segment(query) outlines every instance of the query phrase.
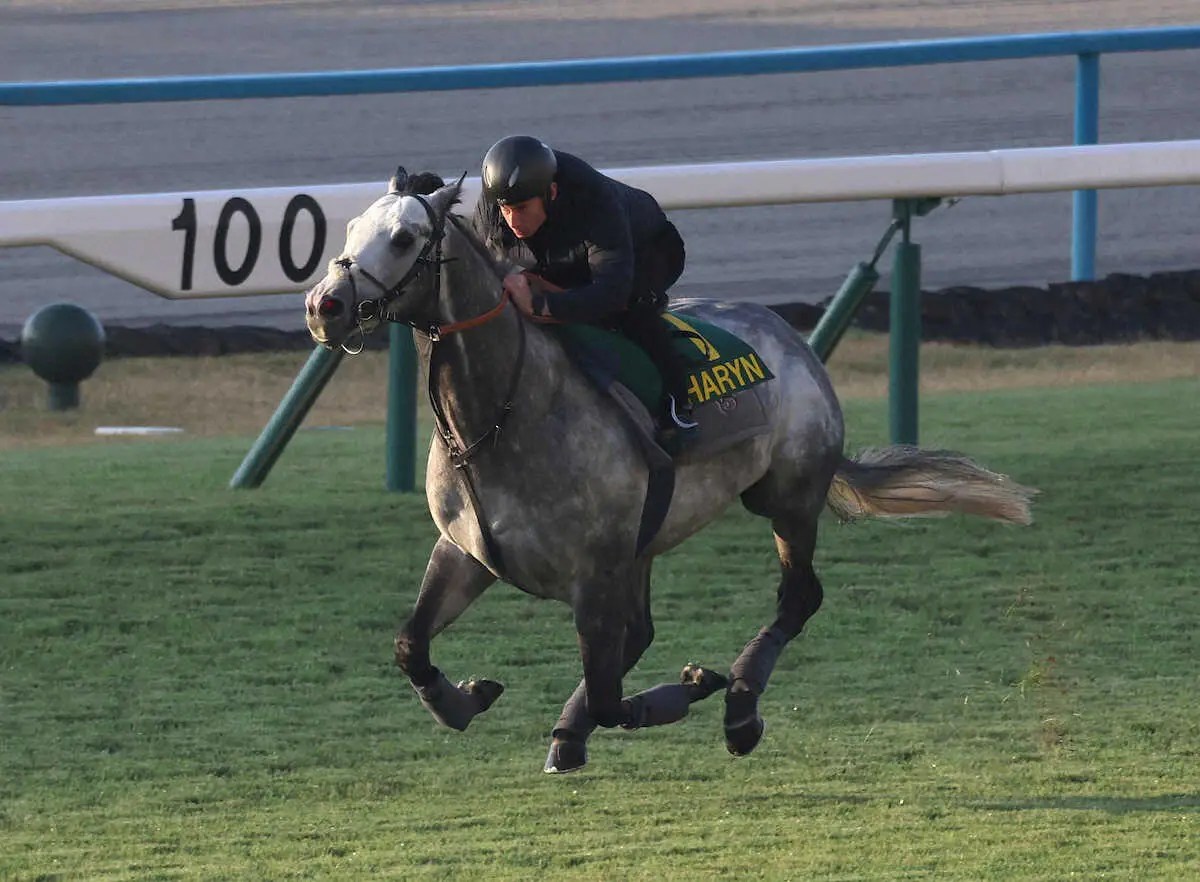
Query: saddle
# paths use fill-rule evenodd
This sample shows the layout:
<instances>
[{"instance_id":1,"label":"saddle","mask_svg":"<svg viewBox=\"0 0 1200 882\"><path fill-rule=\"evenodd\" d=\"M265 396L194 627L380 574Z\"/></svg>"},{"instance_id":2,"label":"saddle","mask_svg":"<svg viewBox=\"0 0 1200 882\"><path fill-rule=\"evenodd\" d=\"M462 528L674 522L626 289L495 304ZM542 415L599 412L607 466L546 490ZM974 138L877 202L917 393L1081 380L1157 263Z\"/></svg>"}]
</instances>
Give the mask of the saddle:
<instances>
[{"instance_id":1,"label":"saddle","mask_svg":"<svg viewBox=\"0 0 1200 882\"><path fill-rule=\"evenodd\" d=\"M625 414L649 470L635 552L641 554L657 534L668 513L675 486L676 464L702 460L738 443L769 432L770 428L761 385L775 376L749 344L720 327L666 311L660 319L670 325L677 356L687 368L692 418L698 425L699 439L675 458L657 443L654 414L660 409L664 382L658 368L642 348L617 331L579 323L546 323L546 327L561 340L569 357ZM542 278L528 273L532 287L554 288Z\"/></svg>"},{"instance_id":2,"label":"saddle","mask_svg":"<svg viewBox=\"0 0 1200 882\"><path fill-rule=\"evenodd\" d=\"M549 326L578 367L624 411L649 470L646 497L643 504L636 549L639 554L650 544L665 520L673 496L676 464L701 460L729 447L770 431L761 385L774 376L751 346L721 328L666 312L661 319L672 326L678 355L688 365L689 395L699 438L684 452L674 458L658 444L653 415L661 406L663 379L645 351L620 333L584 324L562 324Z\"/></svg>"},{"instance_id":3,"label":"saddle","mask_svg":"<svg viewBox=\"0 0 1200 882\"><path fill-rule=\"evenodd\" d=\"M720 327L668 311L661 318L671 329L677 357L686 368L693 419L699 424L697 441L676 461L698 461L740 442L764 433L769 428L760 386L775 375L749 344ZM597 386L622 404L640 430L653 435L653 415L660 409L664 382L657 368L642 348L618 332L586 324L563 324L551 326L572 359Z\"/></svg>"}]
</instances>

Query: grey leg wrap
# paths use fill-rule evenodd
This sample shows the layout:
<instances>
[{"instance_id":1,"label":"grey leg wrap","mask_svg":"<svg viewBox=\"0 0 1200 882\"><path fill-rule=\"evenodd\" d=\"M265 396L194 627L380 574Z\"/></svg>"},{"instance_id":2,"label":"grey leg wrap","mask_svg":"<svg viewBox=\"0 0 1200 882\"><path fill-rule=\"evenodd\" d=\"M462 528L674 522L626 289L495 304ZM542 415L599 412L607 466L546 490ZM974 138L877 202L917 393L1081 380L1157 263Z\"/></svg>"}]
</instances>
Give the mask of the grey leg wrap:
<instances>
[{"instance_id":1,"label":"grey leg wrap","mask_svg":"<svg viewBox=\"0 0 1200 882\"><path fill-rule=\"evenodd\" d=\"M553 737L568 737L580 740L586 740L598 725L587 711L585 682L581 681L566 703L553 731Z\"/></svg>"},{"instance_id":2,"label":"grey leg wrap","mask_svg":"<svg viewBox=\"0 0 1200 882\"><path fill-rule=\"evenodd\" d=\"M764 629L746 646L731 668L730 681L742 680L756 696L765 691L766 685L783 650L790 638L778 628L773 626Z\"/></svg>"},{"instance_id":3,"label":"grey leg wrap","mask_svg":"<svg viewBox=\"0 0 1200 882\"><path fill-rule=\"evenodd\" d=\"M552 733L553 738L544 768L545 772L555 774L573 771L583 767L587 762L587 739L598 725L586 710L586 685L582 680L565 705Z\"/></svg>"},{"instance_id":4,"label":"grey leg wrap","mask_svg":"<svg viewBox=\"0 0 1200 882\"><path fill-rule=\"evenodd\" d=\"M688 713L694 691L692 686L685 684L662 684L634 695L622 702L628 712L628 720L621 725L626 729L633 729L674 723L684 718Z\"/></svg>"},{"instance_id":5,"label":"grey leg wrap","mask_svg":"<svg viewBox=\"0 0 1200 882\"><path fill-rule=\"evenodd\" d=\"M436 680L426 687L414 687L421 702L440 723L455 730L464 731L475 716L491 706L503 690L503 685L490 680L472 681L456 686L450 683L442 671L437 670Z\"/></svg>"},{"instance_id":6,"label":"grey leg wrap","mask_svg":"<svg viewBox=\"0 0 1200 882\"><path fill-rule=\"evenodd\" d=\"M714 693L729 686L726 678L716 672L694 664L689 664L682 670L679 684L662 684L637 694L624 701L629 717L623 728L632 729L673 723L687 716L690 705L707 698Z\"/></svg>"},{"instance_id":7,"label":"grey leg wrap","mask_svg":"<svg viewBox=\"0 0 1200 882\"><path fill-rule=\"evenodd\" d=\"M743 756L752 752L761 740L765 726L757 707L758 698L763 692L781 653L790 638L786 633L773 626L764 629L747 645L731 669L729 687L726 693L725 730L727 751L736 756Z\"/></svg>"}]
</instances>

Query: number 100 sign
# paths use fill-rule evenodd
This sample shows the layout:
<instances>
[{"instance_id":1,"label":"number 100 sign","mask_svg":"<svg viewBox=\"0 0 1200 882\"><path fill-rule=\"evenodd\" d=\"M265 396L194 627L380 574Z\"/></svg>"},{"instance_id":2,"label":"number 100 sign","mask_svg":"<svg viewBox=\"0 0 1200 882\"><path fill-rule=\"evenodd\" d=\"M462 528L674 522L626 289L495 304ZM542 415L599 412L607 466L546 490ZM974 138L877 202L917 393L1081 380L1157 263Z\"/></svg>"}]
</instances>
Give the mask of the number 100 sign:
<instances>
[{"instance_id":1,"label":"number 100 sign","mask_svg":"<svg viewBox=\"0 0 1200 882\"><path fill-rule=\"evenodd\" d=\"M183 299L299 292L314 283L343 246L346 223L385 191L382 183L356 183L310 187L103 196L0 202L0 246L47 245L166 298Z\"/></svg>"},{"instance_id":2,"label":"number 100 sign","mask_svg":"<svg viewBox=\"0 0 1200 882\"><path fill-rule=\"evenodd\" d=\"M298 292L314 283L343 245L346 223L385 190L381 183L313 186L302 191L292 188L125 195L0 202L0 246L47 245L166 298L184 299Z\"/></svg>"},{"instance_id":3,"label":"number 100 sign","mask_svg":"<svg viewBox=\"0 0 1200 882\"><path fill-rule=\"evenodd\" d=\"M277 225L278 234L264 246L264 225L259 211L251 201L241 196L233 196L225 201L218 212L212 232L210 253L197 255L198 225L196 199L184 197L181 212L171 221L171 229L182 233L179 290L184 293L194 290L196 260L211 259L212 270L224 285L234 287L244 284L252 275L261 260L273 261L272 270L277 268L288 281L297 285L305 283L322 263L326 248L328 223L322 207L311 195L301 193L292 197L287 203Z\"/></svg>"},{"instance_id":4,"label":"number 100 sign","mask_svg":"<svg viewBox=\"0 0 1200 882\"><path fill-rule=\"evenodd\" d=\"M320 186L301 192L279 188L246 191L242 193L212 192L178 196L178 211L169 221L173 233L178 294L168 295L182 297L298 291L315 282L343 244L345 225L383 190L377 183Z\"/></svg>"}]
</instances>

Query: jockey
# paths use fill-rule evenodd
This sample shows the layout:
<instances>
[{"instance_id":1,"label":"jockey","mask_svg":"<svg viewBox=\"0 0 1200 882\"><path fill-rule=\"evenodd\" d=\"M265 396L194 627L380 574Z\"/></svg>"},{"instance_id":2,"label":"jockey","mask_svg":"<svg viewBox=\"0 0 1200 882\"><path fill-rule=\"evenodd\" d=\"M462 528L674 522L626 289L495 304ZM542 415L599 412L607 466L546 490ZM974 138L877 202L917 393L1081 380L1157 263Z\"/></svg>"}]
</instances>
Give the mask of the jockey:
<instances>
[{"instance_id":1,"label":"jockey","mask_svg":"<svg viewBox=\"0 0 1200 882\"><path fill-rule=\"evenodd\" d=\"M526 315L595 324L617 330L639 345L655 364L664 380L664 419L659 441L677 450L698 425L690 419L686 374L672 347L670 329L660 317L668 302L667 289L680 277L686 255L682 239L652 195L605 176L577 156L553 149L532 136L508 136L497 142L485 154L482 169L483 190L472 221L476 233L496 258L522 268L564 291L531 290L529 277L520 271L506 276L503 286L518 309Z\"/></svg>"}]
</instances>

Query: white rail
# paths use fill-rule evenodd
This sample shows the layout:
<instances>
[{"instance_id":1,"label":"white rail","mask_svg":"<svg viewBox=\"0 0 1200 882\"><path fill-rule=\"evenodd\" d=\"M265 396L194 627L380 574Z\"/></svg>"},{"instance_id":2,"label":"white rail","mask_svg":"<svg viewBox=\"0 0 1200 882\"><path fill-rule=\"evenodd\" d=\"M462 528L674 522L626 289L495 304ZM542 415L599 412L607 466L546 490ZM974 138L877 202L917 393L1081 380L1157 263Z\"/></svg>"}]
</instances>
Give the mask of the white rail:
<instances>
[{"instance_id":1,"label":"white rail","mask_svg":"<svg viewBox=\"0 0 1200 882\"><path fill-rule=\"evenodd\" d=\"M111 196L0 202L0 246L48 245L164 297L175 299L242 296L300 291L317 278L342 246L345 224L382 193L388 170L382 170L379 183ZM667 210L937 196L997 196L1036 192L1200 184L1200 140L1015 149L989 151L621 168L607 170L610 175L652 192ZM464 205L471 207L480 189L477 177L465 181Z\"/></svg>"}]
</instances>

